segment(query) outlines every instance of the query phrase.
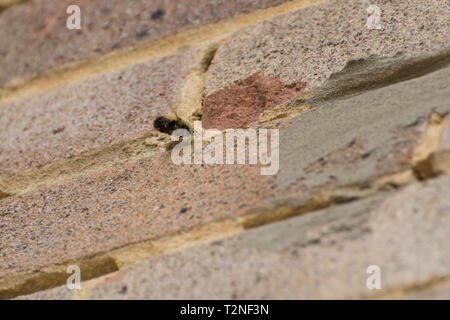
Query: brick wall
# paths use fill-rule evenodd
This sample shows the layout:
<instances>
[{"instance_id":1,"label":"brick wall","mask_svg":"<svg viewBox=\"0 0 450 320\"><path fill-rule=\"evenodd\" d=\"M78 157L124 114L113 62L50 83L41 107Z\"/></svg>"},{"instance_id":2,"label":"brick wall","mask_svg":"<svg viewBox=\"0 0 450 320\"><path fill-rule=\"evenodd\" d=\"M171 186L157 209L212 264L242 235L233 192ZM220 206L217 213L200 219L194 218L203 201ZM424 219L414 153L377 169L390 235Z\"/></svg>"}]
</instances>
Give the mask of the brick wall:
<instances>
[{"instance_id":1,"label":"brick wall","mask_svg":"<svg viewBox=\"0 0 450 320\"><path fill-rule=\"evenodd\" d=\"M327 0L182 0L172 1L48 0L22 1L0 0L0 298L162 299L167 298L201 299L396 298L450 298L450 198L450 128L447 114L450 109L450 49L448 45L450 1ZM260 175L260 165L176 165L170 157L175 145L169 134L154 124L162 117L192 129L195 121L201 120L205 129L276 129L280 131L279 172L272 176ZM366 269L373 264L381 268L382 290L368 290ZM75 4L81 8L81 30L67 30L67 6ZM67 290L68 265L77 265L81 268L82 290ZM380 7L379 29L368 27L369 5Z\"/></svg>"}]
</instances>

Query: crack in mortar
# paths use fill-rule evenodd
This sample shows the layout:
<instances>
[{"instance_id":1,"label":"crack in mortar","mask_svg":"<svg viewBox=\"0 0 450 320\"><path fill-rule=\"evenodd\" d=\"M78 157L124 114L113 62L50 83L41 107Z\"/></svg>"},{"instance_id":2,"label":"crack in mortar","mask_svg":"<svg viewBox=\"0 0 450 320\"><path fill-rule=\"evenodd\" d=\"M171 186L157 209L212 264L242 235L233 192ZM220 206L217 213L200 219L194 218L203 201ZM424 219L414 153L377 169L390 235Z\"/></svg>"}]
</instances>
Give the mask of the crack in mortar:
<instances>
[{"instance_id":1,"label":"crack in mortar","mask_svg":"<svg viewBox=\"0 0 450 320\"><path fill-rule=\"evenodd\" d=\"M199 49L198 55L199 57L197 61L190 66L187 79L182 84L180 96L181 96L180 103L174 107L172 111L180 121L192 129L194 121L201 120L201 103L202 105L204 87L207 71L211 65L216 53L218 49L223 43L223 41L211 41Z\"/></svg>"}]
</instances>

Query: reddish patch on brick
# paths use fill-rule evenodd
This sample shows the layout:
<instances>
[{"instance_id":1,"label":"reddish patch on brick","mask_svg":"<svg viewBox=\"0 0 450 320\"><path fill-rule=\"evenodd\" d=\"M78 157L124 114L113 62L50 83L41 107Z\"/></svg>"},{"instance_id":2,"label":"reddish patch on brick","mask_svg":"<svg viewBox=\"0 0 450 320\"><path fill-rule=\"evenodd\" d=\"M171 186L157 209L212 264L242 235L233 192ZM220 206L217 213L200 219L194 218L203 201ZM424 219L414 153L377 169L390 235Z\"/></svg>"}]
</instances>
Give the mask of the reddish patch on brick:
<instances>
[{"instance_id":1,"label":"reddish patch on brick","mask_svg":"<svg viewBox=\"0 0 450 320\"><path fill-rule=\"evenodd\" d=\"M65 126L63 126L58 128L57 128L53 130L52 131L53 134L57 134L63 132L65 130Z\"/></svg>"},{"instance_id":2,"label":"reddish patch on brick","mask_svg":"<svg viewBox=\"0 0 450 320\"><path fill-rule=\"evenodd\" d=\"M241 80L204 98L202 110L203 115L202 120L203 128L208 129L213 128L221 130L229 128L243 128L256 121L261 113L278 105L289 101L302 94L306 86L304 82L298 82L288 85L284 85L278 78L269 78L259 72L254 74L245 80Z\"/></svg>"}]
</instances>

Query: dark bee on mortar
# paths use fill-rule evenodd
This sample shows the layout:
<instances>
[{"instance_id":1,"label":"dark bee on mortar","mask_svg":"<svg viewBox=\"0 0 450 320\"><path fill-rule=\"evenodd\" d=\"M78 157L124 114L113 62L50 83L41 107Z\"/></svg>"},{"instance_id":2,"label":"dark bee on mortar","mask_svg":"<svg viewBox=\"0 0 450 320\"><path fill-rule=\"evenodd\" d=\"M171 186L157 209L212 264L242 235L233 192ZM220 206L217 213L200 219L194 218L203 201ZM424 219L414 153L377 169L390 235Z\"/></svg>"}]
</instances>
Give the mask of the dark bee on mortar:
<instances>
[{"instance_id":1,"label":"dark bee on mortar","mask_svg":"<svg viewBox=\"0 0 450 320\"><path fill-rule=\"evenodd\" d=\"M190 130L189 126L188 126L179 119L172 119L165 117L159 117L155 119L153 124L155 129L163 133L165 133L171 135L173 131L177 130L178 129L185 129L189 131Z\"/></svg>"}]
</instances>

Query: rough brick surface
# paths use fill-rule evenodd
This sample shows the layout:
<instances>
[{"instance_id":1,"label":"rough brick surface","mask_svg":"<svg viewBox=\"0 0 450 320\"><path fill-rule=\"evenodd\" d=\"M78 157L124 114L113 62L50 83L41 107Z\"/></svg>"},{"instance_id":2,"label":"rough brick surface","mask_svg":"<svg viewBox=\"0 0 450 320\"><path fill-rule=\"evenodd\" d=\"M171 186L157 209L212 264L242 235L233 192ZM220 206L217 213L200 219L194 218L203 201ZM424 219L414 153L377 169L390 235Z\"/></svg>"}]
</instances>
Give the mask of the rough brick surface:
<instances>
[{"instance_id":1,"label":"rough brick surface","mask_svg":"<svg viewBox=\"0 0 450 320\"><path fill-rule=\"evenodd\" d=\"M187 29L213 22L226 18L279 4L287 0L199 0L166 1L162 0L114 0L38 0L14 7L3 13L0 18L0 87L10 82L15 82L37 76L68 63L97 57L114 50L150 42ZM82 31L66 29L66 7L75 4L79 5L82 13Z\"/></svg>"},{"instance_id":2,"label":"rough brick surface","mask_svg":"<svg viewBox=\"0 0 450 320\"><path fill-rule=\"evenodd\" d=\"M447 80L450 76L450 67L419 78L364 93L355 97L326 103L296 117L280 137L280 172L277 180L283 187L300 179L302 184L309 188L325 184L340 185L360 184L374 177L408 170L413 149L420 137L427 114L432 110L443 113L450 111L450 84Z\"/></svg>"},{"instance_id":3,"label":"rough brick surface","mask_svg":"<svg viewBox=\"0 0 450 320\"><path fill-rule=\"evenodd\" d=\"M192 61L190 52L170 57L158 59L78 82L34 96L13 101L0 107L0 134L2 138L0 149L0 172L7 175L23 170L41 167L56 160L69 158L80 153L90 151L102 146L126 140L153 129L153 121L156 117L166 115L179 101L179 91L183 80L187 75L187 69Z\"/></svg>"},{"instance_id":4,"label":"rough brick surface","mask_svg":"<svg viewBox=\"0 0 450 320\"><path fill-rule=\"evenodd\" d=\"M421 185L414 184L393 195L381 194L375 197L337 206L252 230L230 239L137 263L102 281L97 281L85 298L104 299L266 299L331 298L353 298L389 295L394 292L404 298L403 289L415 284L424 284L447 275L450 267L450 259L446 253L450 250L448 239L450 235L450 202L446 192L450 186L450 177L442 177ZM367 275L366 270L369 265L378 265L381 270L381 290L368 290L366 286ZM432 297L431 292L442 297L446 295L445 289L438 286L435 290L426 287L424 292L408 293L411 298ZM53 298L70 296L64 286L52 291L37 294L29 298Z\"/></svg>"},{"instance_id":5,"label":"rough brick surface","mask_svg":"<svg viewBox=\"0 0 450 320\"><path fill-rule=\"evenodd\" d=\"M398 1L372 1L382 9L381 22L381 30L369 30L366 25L368 15L366 11L368 6L362 1L333 1L288 13L256 24L234 34L218 51L208 72L205 87L205 99L203 108L206 116L204 120L211 122L213 126L221 126L220 116L230 118L231 126L234 113L230 111L236 103L226 101L234 96L236 82L245 80L257 73L261 73L266 76L280 81L287 86L302 81L310 91L325 84L332 74L341 71L349 61L370 57L374 55L388 57L401 53L406 56L413 56L431 52L437 49L448 47L448 36L450 26L447 18L450 14L448 1L428 2L418 0ZM213 113L208 111L220 104L223 110L217 110ZM252 97L249 86L247 100ZM264 99L265 94L261 93L257 99ZM215 99L220 91L221 100ZM254 113L247 111L242 117ZM301 96L303 91L299 91L296 95ZM256 98L253 105L258 106ZM410 72L417 68L412 66ZM249 105L243 100L241 104Z\"/></svg>"},{"instance_id":6,"label":"rough brick surface","mask_svg":"<svg viewBox=\"0 0 450 320\"><path fill-rule=\"evenodd\" d=\"M254 166L239 166L235 168L228 166L178 166L173 164L169 153L164 153L148 159L113 168L101 173L81 178L48 188L44 188L22 195L1 199L0 216L0 256L2 260L0 267L0 277L20 271L35 270L45 266L83 257L129 244L164 235L233 216L241 215L259 200L268 198L276 192L269 187L273 184L273 178L259 175L259 169Z\"/></svg>"}]
</instances>

